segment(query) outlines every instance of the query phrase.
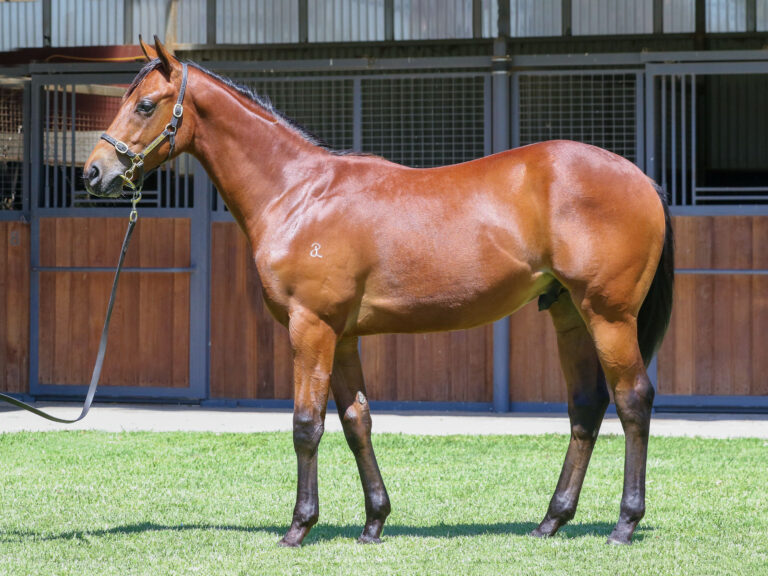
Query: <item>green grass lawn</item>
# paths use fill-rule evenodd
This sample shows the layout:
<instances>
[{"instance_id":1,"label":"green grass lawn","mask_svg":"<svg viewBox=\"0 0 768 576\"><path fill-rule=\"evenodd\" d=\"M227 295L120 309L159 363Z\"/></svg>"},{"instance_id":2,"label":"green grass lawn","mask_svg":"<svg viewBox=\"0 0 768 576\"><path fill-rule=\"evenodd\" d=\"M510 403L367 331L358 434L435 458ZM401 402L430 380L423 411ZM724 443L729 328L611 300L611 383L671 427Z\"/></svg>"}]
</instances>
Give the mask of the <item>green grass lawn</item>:
<instances>
[{"instance_id":1,"label":"green grass lawn","mask_svg":"<svg viewBox=\"0 0 768 576\"><path fill-rule=\"evenodd\" d=\"M671 574L768 574L768 441L652 438L649 457L647 515L629 548L604 544L618 514L623 466L623 437L603 436L598 442L575 520L554 538L545 541L526 536L543 515L557 479L567 443L566 437L424 437L377 435L374 442L393 506L381 546L361 546L355 542L364 522L363 499L355 464L341 434L326 434L319 450L321 520L298 551L276 546L289 523L295 495L295 463L290 434L121 433L65 432L0 434L0 574L39 575L82 575L397 574Z\"/></svg>"}]
</instances>

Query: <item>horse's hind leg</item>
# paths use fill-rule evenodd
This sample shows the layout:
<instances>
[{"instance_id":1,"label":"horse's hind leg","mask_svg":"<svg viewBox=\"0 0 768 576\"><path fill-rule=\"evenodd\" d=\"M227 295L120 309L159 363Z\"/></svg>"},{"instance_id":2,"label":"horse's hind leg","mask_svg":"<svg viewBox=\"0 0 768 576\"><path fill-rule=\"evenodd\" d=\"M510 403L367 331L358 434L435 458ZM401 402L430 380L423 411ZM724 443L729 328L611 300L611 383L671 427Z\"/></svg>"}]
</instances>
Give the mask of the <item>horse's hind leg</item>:
<instances>
[{"instance_id":1,"label":"horse's hind leg","mask_svg":"<svg viewBox=\"0 0 768 576\"><path fill-rule=\"evenodd\" d=\"M568 410L571 426L571 438L559 480L545 517L539 526L532 533L535 537L553 536L559 528L573 518L586 472L604 414L609 402L608 392L593 340L567 292L563 293L549 310L557 332L558 347L561 365L568 386Z\"/></svg>"},{"instance_id":2,"label":"horse's hind leg","mask_svg":"<svg viewBox=\"0 0 768 576\"><path fill-rule=\"evenodd\" d=\"M648 440L652 405L655 392L646 373L637 338L636 319L624 311L597 311L593 307L587 314L600 360L613 393L617 410L625 435L625 458L624 481L619 520L609 538L610 543L630 544L635 529L645 512L645 482Z\"/></svg>"},{"instance_id":3,"label":"horse's hind leg","mask_svg":"<svg viewBox=\"0 0 768 576\"><path fill-rule=\"evenodd\" d=\"M371 441L371 419L368 401L366 397L362 370L357 346L358 338L349 338L341 341L337 346L331 382L334 397L348 444L356 459L364 493L366 516L366 524L359 539L360 543L379 542L384 523L390 512L390 502L377 463Z\"/></svg>"}]
</instances>

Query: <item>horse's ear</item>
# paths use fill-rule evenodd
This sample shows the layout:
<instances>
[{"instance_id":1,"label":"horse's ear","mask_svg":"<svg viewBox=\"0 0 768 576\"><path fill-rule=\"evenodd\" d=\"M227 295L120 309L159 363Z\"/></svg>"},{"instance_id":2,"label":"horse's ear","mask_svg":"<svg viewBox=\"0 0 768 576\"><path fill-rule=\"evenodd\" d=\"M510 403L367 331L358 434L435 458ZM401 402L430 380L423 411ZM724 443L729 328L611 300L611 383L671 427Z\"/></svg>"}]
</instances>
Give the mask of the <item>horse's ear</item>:
<instances>
[{"instance_id":1,"label":"horse's ear","mask_svg":"<svg viewBox=\"0 0 768 576\"><path fill-rule=\"evenodd\" d=\"M157 54L157 58L161 59L162 66L166 73L170 75L174 68L173 64L174 56L160 41L157 35L154 36L155 44L155 49Z\"/></svg>"},{"instance_id":2,"label":"horse's ear","mask_svg":"<svg viewBox=\"0 0 768 576\"><path fill-rule=\"evenodd\" d=\"M157 52L156 52L155 48L145 43L141 35L139 35L139 43L145 58L148 62L154 59L158 58Z\"/></svg>"}]
</instances>

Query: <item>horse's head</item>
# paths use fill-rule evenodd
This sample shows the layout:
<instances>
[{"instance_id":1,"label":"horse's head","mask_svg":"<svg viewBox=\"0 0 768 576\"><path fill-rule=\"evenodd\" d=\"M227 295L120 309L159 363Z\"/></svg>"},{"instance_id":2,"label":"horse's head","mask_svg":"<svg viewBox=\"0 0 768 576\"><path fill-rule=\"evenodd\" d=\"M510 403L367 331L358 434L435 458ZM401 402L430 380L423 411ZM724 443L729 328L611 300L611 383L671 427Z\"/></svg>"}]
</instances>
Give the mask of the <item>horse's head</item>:
<instances>
[{"instance_id":1,"label":"horse's head","mask_svg":"<svg viewBox=\"0 0 768 576\"><path fill-rule=\"evenodd\" d=\"M143 174L155 168L172 156L184 150L192 134L191 120L187 114L182 117L183 87L186 81L186 65L182 65L163 45L155 35L155 47L148 46L140 39L141 47L148 62L136 77L124 96L120 110L99 143L93 150L84 167L85 186L89 193L100 196L117 197L121 195L124 186L131 188L140 187Z\"/></svg>"}]
</instances>

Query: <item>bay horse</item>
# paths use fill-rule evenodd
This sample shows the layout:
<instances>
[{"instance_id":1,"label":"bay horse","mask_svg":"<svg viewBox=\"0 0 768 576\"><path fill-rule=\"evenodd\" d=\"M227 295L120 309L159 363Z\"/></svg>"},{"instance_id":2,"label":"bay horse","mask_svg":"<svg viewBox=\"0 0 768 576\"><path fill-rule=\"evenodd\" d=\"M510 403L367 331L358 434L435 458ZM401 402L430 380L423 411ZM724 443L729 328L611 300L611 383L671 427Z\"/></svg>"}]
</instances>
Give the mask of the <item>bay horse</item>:
<instances>
[{"instance_id":1,"label":"bay horse","mask_svg":"<svg viewBox=\"0 0 768 576\"><path fill-rule=\"evenodd\" d=\"M539 143L457 165L428 169L408 168L375 156L332 152L251 91L191 63L180 63L155 36L154 47L141 43L147 62L125 94L119 112L83 168L88 191L99 196L119 197L127 180L134 179L133 151L154 148L143 157L142 169L152 170L172 155L188 151L201 162L250 243L269 311L289 330L294 370L293 441L298 463L297 496L291 524L280 544L298 547L318 519L317 449L322 435L329 390L333 392L347 442L356 459L364 494L366 519L360 542L378 542L391 505L371 444L371 419L358 349L359 336L381 333L412 333L466 329L501 319L534 299L549 312L556 328L560 360L567 384L571 436L560 478L544 519L531 534L550 537L574 516L587 467L609 399L609 385L626 438L624 480L619 519L608 542L628 544L645 510L645 479L650 417L654 391L645 369L661 342L671 315L673 284L673 242L667 205L659 188L630 161L594 146L565 141ZM166 122L177 116L172 131Z\"/></svg>"}]
</instances>

